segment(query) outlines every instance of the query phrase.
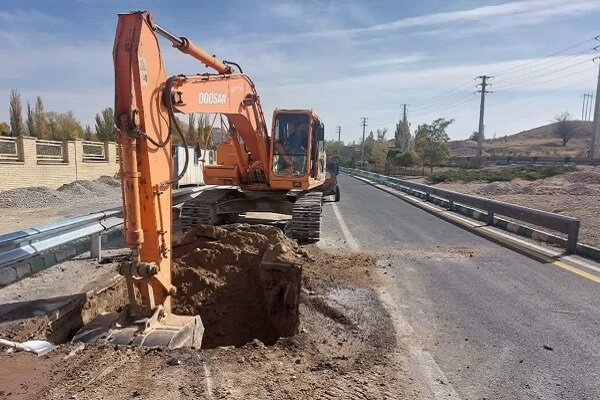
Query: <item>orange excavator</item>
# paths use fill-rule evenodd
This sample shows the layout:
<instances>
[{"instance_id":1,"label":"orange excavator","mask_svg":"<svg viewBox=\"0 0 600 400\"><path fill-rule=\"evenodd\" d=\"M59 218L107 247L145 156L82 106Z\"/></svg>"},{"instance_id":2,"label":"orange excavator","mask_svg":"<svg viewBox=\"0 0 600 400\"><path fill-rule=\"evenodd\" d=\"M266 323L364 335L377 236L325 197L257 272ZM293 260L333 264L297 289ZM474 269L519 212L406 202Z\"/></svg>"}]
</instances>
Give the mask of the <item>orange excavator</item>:
<instances>
[{"instance_id":1,"label":"orange excavator","mask_svg":"<svg viewBox=\"0 0 600 400\"><path fill-rule=\"evenodd\" d=\"M80 330L73 340L88 342L173 348L185 346L200 347L204 327L199 316L179 316L171 313L171 300L176 291L171 281L172 215L171 205L172 185L179 177L171 177L171 133L177 132L187 148L186 140L175 114L200 112L223 115L230 139L217 147L217 165L205 165L204 172L206 184L220 185L206 190L183 206L181 216L183 228L190 229L199 224L215 224L226 221L229 216L253 211L291 214L290 233L300 240L314 240L320 238L321 208L325 180L324 126L313 110L276 110L273 117L272 134L268 135L259 97L252 81L235 63L219 60L198 47L185 37L178 37L156 24L150 13L141 11L119 15L113 52L115 71L115 113L119 146L123 200L125 241L132 250L132 258L120 264L119 271L125 277L130 303L124 312L108 314L99 318ZM197 59L216 72L194 75L176 75L167 77L163 64L157 34L169 40L175 48Z\"/></svg>"}]
</instances>

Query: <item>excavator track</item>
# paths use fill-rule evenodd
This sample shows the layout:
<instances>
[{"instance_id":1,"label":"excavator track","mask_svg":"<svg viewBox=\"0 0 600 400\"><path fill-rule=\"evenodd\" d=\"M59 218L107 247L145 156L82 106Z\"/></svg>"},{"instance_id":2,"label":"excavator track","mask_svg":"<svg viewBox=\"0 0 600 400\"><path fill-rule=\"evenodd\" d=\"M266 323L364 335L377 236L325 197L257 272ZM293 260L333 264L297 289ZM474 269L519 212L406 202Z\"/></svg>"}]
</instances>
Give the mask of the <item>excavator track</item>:
<instances>
[{"instance_id":1,"label":"excavator track","mask_svg":"<svg viewBox=\"0 0 600 400\"><path fill-rule=\"evenodd\" d=\"M224 221L225 216L219 216L216 211L217 204L236 194L238 190L228 189L210 189L202 192L195 198L184 203L181 210L180 218L182 230L185 231L191 230L199 225L217 225Z\"/></svg>"},{"instance_id":2,"label":"excavator track","mask_svg":"<svg viewBox=\"0 0 600 400\"><path fill-rule=\"evenodd\" d=\"M322 192L310 192L295 201L293 208L292 218L289 227L290 236L302 242L315 241L320 240L322 208Z\"/></svg>"}]
</instances>

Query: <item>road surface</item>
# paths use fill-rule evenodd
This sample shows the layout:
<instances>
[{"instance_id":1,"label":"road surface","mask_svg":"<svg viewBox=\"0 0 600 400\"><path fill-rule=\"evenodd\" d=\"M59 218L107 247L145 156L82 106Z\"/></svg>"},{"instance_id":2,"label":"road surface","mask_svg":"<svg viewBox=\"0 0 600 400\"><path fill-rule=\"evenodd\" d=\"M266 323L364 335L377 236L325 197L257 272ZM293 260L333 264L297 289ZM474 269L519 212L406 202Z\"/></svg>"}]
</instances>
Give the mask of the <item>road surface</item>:
<instances>
[{"instance_id":1,"label":"road surface","mask_svg":"<svg viewBox=\"0 0 600 400\"><path fill-rule=\"evenodd\" d=\"M393 277L393 283L388 290L391 299L400 312L398 318L404 318L417 335L424 353L430 356L443 375L432 375L439 385L448 385L462 399L600 399L600 285L550 264L545 264L491 242L415 207L387 193L346 175L338 177L343 199L338 203L325 204L323 246L345 246L375 253Z\"/></svg>"}]
</instances>

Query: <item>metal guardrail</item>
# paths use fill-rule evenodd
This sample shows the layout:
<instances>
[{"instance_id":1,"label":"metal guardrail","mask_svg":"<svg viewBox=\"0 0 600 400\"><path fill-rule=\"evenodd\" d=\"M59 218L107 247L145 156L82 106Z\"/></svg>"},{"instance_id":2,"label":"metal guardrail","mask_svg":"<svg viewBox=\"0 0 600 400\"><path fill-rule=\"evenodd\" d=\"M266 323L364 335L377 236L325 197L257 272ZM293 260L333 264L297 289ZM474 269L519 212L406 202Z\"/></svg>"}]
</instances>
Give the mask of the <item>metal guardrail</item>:
<instances>
[{"instance_id":1,"label":"metal guardrail","mask_svg":"<svg viewBox=\"0 0 600 400\"><path fill-rule=\"evenodd\" d=\"M489 156L479 159L476 157L470 157L452 157L451 162L457 165L472 164L482 163L487 164L492 163L498 165L522 164L527 165L531 164L550 165L566 164L569 165L600 165L600 158L565 157L541 157L505 156Z\"/></svg>"},{"instance_id":2,"label":"metal guardrail","mask_svg":"<svg viewBox=\"0 0 600 400\"><path fill-rule=\"evenodd\" d=\"M11 137L0 137L0 160L15 161L19 161L19 143L17 138Z\"/></svg>"},{"instance_id":3,"label":"metal guardrail","mask_svg":"<svg viewBox=\"0 0 600 400\"><path fill-rule=\"evenodd\" d=\"M90 236L92 237L92 257L99 257L100 247L100 234L123 223L121 206L112 209L68 219L43 226L0 235L0 268L8 266L28 259L50 249L67 244L73 241ZM177 205L190 199L199 192L211 186L203 186L178 190L173 192L172 204Z\"/></svg>"},{"instance_id":4,"label":"metal guardrail","mask_svg":"<svg viewBox=\"0 0 600 400\"><path fill-rule=\"evenodd\" d=\"M342 172L372 180L384 185L410 193L416 192L424 194L428 202L431 196L447 201L449 210L454 210L455 203L479 209L487 213L487 222L491 225L496 214L505 216L513 219L567 234L568 238L566 249L568 253L574 253L576 249L580 224L580 219L504 202L474 196L439 188L365 171L346 168L340 168Z\"/></svg>"}]
</instances>

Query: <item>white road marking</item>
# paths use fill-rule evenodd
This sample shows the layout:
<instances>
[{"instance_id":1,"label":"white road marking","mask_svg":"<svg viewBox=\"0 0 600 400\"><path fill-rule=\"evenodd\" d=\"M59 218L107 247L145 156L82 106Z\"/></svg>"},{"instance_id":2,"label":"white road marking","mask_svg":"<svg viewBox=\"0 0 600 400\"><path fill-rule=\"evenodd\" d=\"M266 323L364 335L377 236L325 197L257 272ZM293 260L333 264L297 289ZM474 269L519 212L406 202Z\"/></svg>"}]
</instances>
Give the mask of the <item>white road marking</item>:
<instances>
[{"instance_id":1,"label":"white road marking","mask_svg":"<svg viewBox=\"0 0 600 400\"><path fill-rule=\"evenodd\" d=\"M357 251L361 248L358 243L354 238L352 234L348 228L338 208L336 203L333 203L332 206L336 217L348 245L352 250Z\"/></svg>"},{"instance_id":2,"label":"white road marking","mask_svg":"<svg viewBox=\"0 0 600 400\"><path fill-rule=\"evenodd\" d=\"M428 387L435 399L460 399L460 397L448 380L443 372L437 364L431 354L416 343L408 343L408 348L409 356L412 361L411 364L416 366L424 384ZM377 292L382 304L392 319L396 336L399 342L403 342L402 338L408 336L414 336L414 331L412 327L406 320L389 293L380 287ZM360 250L360 245L348 228L336 204L337 203L333 203L333 210L349 248L354 251Z\"/></svg>"}]
</instances>

